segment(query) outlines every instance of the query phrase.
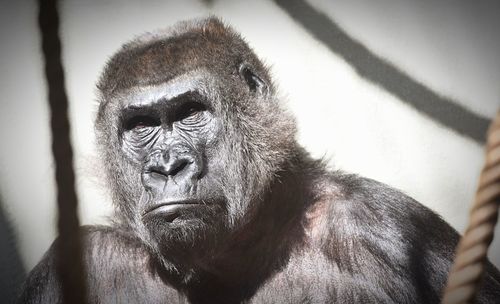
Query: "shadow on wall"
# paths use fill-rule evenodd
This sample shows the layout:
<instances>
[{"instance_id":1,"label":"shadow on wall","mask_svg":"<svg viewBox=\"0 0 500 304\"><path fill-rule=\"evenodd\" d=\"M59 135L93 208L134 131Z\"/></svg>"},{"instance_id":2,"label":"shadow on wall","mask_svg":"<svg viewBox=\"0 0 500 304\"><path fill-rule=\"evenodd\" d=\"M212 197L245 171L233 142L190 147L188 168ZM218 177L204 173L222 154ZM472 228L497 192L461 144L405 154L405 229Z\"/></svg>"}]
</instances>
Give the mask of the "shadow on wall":
<instances>
[{"instance_id":1,"label":"shadow on wall","mask_svg":"<svg viewBox=\"0 0 500 304\"><path fill-rule=\"evenodd\" d=\"M471 112L450 99L440 95L415 80L395 66L374 54L362 44L352 38L335 23L322 13L317 11L304 0L275 0L276 3L305 28L317 39L325 44L330 50L344 59L354 68L361 77L383 88L428 117L444 126L470 138L481 144L485 142L485 135L490 121Z\"/></svg>"},{"instance_id":2,"label":"shadow on wall","mask_svg":"<svg viewBox=\"0 0 500 304\"><path fill-rule=\"evenodd\" d=\"M3 209L3 204L0 194L0 303L13 303L17 295L17 293L26 276L26 272L22 264L20 256L17 247L16 239L11 226Z\"/></svg>"}]
</instances>

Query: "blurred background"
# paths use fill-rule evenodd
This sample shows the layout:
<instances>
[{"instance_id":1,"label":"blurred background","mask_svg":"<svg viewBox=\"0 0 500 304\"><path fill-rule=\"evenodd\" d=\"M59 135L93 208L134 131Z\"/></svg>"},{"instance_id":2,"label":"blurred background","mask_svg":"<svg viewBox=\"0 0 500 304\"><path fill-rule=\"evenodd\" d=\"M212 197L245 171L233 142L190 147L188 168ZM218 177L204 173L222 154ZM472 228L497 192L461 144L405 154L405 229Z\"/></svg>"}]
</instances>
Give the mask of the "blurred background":
<instances>
[{"instance_id":1,"label":"blurred background","mask_svg":"<svg viewBox=\"0 0 500 304\"><path fill-rule=\"evenodd\" d=\"M106 61L122 44L138 34L171 25L177 21L211 15L219 16L243 35L256 52L270 67L276 83L299 124L299 140L314 156L327 158L331 166L379 180L403 191L438 213L460 232L464 230L483 160L484 133L500 105L500 5L498 1L432 0L299 0L279 1L265 0L243 1L219 0L148 1L98 0L88 1L66 0L60 4L62 42L71 120L80 207L79 213L82 224L105 224L112 208L95 152L93 122L97 107L95 83ZM48 111L37 20L37 6L35 1L4 1L0 5L0 300L8 303L24 277L39 260L55 238L55 188L53 180L54 163L51 157ZM500 267L500 228L489 252L490 259Z\"/></svg>"}]
</instances>

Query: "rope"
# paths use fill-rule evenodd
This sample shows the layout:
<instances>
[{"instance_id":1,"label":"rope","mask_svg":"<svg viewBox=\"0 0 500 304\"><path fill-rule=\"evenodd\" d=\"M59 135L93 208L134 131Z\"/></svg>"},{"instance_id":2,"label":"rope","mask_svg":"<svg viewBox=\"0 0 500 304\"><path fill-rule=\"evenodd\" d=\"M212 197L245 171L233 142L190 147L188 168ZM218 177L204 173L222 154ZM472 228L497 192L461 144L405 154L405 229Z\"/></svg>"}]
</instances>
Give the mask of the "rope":
<instances>
[{"instance_id":1,"label":"rope","mask_svg":"<svg viewBox=\"0 0 500 304\"><path fill-rule=\"evenodd\" d=\"M64 74L61 59L61 45L59 37L59 19L55 0L39 0L39 26L41 33L42 50L45 60L45 73L48 89L48 98L51 114L52 150L55 163L55 176L57 188L58 222L59 239L56 246L56 263L57 271L62 287L63 303L86 304L85 295L84 274L81 256L81 247L79 235L79 223L77 213L77 198L75 188L75 178L73 170L73 154L70 139L70 126L67 113L68 103L65 87Z\"/></svg>"},{"instance_id":2,"label":"rope","mask_svg":"<svg viewBox=\"0 0 500 304\"><path fill-rule=\"evenodd\" d=\"M442 303L445 304L453 304L472 303L480 287L481 280L484 273L487 253L488 248L493 238L494 230L498 215L498 210L500 202L500 110L489 129L486 147L486 160L480 178L474 204L470 212L470 217L469 226L459 243L457 249L456 257L449 276Z\"/></svg>"}]
</instances>

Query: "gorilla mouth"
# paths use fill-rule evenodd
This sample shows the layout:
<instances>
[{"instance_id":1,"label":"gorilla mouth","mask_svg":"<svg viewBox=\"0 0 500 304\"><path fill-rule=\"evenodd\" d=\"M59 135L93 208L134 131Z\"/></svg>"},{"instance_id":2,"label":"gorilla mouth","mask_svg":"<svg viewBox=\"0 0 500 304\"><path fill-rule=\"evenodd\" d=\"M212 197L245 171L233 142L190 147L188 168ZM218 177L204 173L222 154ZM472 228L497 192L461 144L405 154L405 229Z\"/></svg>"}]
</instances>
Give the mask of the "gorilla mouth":
<instances>
[{"instance_id":1,"label":"gorilla mouth","mask_svg":"<svg viewBox=\"0 0 500 304\"><path fill-rule=\"evenodd\" d=\"M192 200L182 200L180 201L172 201L156 204L146 209L147 210L143 213L143 217L156 215L160 215L171 219L172 220L176 218L180 211L191 208L201 204L196 201Z\"/></svg>"}]
</instances>

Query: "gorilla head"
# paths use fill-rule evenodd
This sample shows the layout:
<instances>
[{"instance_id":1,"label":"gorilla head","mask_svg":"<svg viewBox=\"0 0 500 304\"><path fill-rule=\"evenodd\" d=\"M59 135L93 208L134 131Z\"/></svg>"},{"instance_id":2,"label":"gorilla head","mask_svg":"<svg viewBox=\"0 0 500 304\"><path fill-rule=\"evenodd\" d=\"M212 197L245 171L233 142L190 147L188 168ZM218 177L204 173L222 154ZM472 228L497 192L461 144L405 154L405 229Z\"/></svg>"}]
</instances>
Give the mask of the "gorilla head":
<instances>
[{"instance_id":1,"label":"gorilla head","mask_svg":"<svg viewBox=\"0 0 500 304\"><path fill-rule=\"evenodd\" d=\"M110 59L99 82L100 106L96 123L99 144L113 192L113 197L123 221L133 228L153 250L172 259L176 252L181 255L184 262L189 255L207 255L218 249L255 217L264 198L273 186L272 182L296 150L294 120L281 107L267 71L242 38L215 18L180 24L172 30L144 35L127 44Z\"/></svg>"}]
</instances>

